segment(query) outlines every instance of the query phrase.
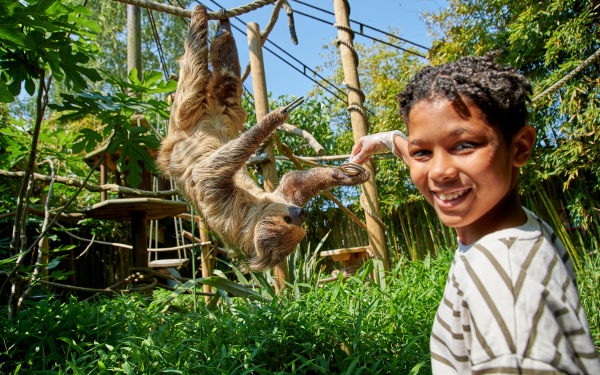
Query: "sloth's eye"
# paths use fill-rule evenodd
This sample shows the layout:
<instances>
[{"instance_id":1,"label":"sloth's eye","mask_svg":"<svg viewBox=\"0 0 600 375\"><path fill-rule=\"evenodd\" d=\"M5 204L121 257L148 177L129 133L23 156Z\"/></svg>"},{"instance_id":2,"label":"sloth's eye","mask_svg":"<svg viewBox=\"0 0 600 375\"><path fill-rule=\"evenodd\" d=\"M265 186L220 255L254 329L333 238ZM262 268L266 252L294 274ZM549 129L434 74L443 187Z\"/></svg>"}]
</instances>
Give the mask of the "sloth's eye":
<instances>
[{"instance_id":1,"label":"sloth's eye","mask_svg":"<svg viewBox=\"0 0 600 375\"><path fill-rule=\"evenodd\" d=\"M290 216L284 216L284 221L289 224L289 222L290 224L292 220Z\"/></svg>"}]
</instances>

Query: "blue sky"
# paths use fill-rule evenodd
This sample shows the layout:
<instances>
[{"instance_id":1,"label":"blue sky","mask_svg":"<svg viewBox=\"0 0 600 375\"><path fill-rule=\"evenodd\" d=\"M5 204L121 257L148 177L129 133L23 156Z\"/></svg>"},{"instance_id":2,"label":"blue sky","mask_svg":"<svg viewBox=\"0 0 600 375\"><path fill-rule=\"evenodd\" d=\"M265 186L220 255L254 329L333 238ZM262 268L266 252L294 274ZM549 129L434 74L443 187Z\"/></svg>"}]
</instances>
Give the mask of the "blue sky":
<instances>
[{"instance_id":1,"label":"blue sky","mask_svg":"<svg viewBox=\"0 0 600 375\"><path fill-rule=\"evenodd\" d=\"M390 28L400 30L400 36L416 43L429 47L432 43L426 27L420 16L425 11L431 12L447 6L447 0L363 1L350 0L352 19L388 32ZM275 43L309 67L314 69L325 61L321 55L324 51L322 47L336 38L337 33L334 27L298 14L293 15L299 42L298 46L292 43L289 32L286 13L282 8L278 21L268 39ZM276 97L280 95L304 95L313 89L314 83L267 51L263 50L267 84L267 89ZM267 25L273 6L267 6L239 17L245 22L257 22L262 30ZM244 70L249 58L247 37L233 29L239 53L240 63ZM294 9L334 23L335 17L290 0L290 5ZM333 12L333 1L302 0L304 2ZM215 0L222 6L228 8L241 5L239 0ZM293 60L271 46L267 42L267 46L292 63ZM370 44L370 40L357 34L355 41ZM232 24L245 31L245 25L232 18ZM372 30L365 33L384 40L383 35ZM210 1L202 2L214 11L219 8ZM249 76L244 85L252 92L252 82ZM300 64L294 64L300 68Z\"/></svg>"}]
</instances>

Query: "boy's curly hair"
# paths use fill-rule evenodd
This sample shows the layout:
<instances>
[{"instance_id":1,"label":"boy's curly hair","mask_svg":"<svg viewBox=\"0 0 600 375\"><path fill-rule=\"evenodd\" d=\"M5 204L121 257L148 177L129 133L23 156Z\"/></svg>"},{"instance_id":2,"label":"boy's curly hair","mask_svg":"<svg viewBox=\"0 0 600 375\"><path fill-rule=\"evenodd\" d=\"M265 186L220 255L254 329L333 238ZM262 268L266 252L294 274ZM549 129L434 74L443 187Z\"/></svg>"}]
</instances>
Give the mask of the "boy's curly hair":
<instances>
[{"instance_id":1,"label":"boy's curly hair","mask_svg":"<svg viewBox=\"0 0 600 375\"><path fill-rule=\"evenodd\" d=\"M489 125L498 127L507 142L511 140L513 135L526 124L528 117L526 105L532 92L531 84L529 80L512 68L503 66L496 62L497 53L493 52L480 57L464 57L455 62L443 64L438 66L427 66L417 73L409 82L405 88L397 97L399 104L399 114L404 117L405 123L408 124L408 117L411 110L417 103L423 100L430 101L445 98L451 101L464 101L477 105L485 115L484 119Z\"/></svg>"}]
</instances>

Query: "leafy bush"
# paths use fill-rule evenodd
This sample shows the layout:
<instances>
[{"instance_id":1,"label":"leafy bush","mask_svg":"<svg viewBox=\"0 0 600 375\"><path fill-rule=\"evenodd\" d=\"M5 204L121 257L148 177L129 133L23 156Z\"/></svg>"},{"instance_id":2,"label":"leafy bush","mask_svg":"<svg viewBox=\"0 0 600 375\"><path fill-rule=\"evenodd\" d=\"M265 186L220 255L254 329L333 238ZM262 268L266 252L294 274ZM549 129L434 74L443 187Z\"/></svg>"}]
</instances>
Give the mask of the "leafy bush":
<instances>
[{"instance_id":1,"label":"leafy bush","mask_svg":"<svg viewBox=\"0 0 600 375\"><path fill-rule=\"evenodd\" d=\"M20 366L19 373L74 374L124 373L129 374L177 373L182 374L213 374L284 373L337 374L346 373L383 374L422 373L427 369L429 361L429 335L434 315L442 295L451 257L446 254L438 259L427 259L422 262L405 262L388 277L388 287L371 286L362 278L328 284L322 288L307 285L309 292L297 298L287 295L281 299L248 302L236 298L231 306L224 304L211 312L203 305L199 313L163 312L164 306L142 302L134 297L125 296L110 300L104 299L94 303L81 303L73 298L66 302L49 299L32 305L13 321L2 320L0 331L3 347L0 353L0 372L12 373ZM179 309L192 307L192 295L183 295L177 301Z\"/></svg>"}]
</instances>

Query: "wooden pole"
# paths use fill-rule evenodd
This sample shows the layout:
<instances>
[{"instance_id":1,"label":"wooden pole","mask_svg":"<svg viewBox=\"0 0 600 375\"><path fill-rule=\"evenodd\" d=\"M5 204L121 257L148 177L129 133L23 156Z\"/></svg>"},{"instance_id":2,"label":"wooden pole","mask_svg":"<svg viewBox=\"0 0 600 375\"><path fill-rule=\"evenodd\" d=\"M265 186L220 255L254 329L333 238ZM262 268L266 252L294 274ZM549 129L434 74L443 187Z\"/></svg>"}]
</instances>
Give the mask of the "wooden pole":
<instances>
[{"instance_id":1,"label":"wooden pole","mask_svg":"<svg viewBox=\"0 0 600 375\"><path fill-rule=\"evenodd\" d=\"M269 107L262 51L262 45L259 25L253 22L247 23L247 30L252 78L257 121L260 122L265 115L269 112ZM266 192L272 192L277 188L278 181L273 144L272 139L265 143L264 151L267 155L267 160L262 164L262 168L264 181L264 188ZM285 286L282 280L289 282L289 272L286 258L281 263L274 267L275 290L278 294Z\"/></svg>"},{"instance_id":2,"label":"wooden pole","mask_svg":"<svg viewBox=\"0 0 600 375\"><path fill-rule=\"evenodd\" d=\"M201 248L201 257L202 277L204 278L212 276L212 262L209 245L202 245ZM200 218L199 220L200 236L201 242L209 242L208 226L204 218ZM203 292L208 293L212 293L212 287L208 285L203 284ZM210 301L210 296L205 296L205 301L207 305Z\"/></svg>"},{"instance_id":3,"label":"wooden pole","mask_svg":"<svg viewBox=\"0 0 600 375\"><path fill-rule=\"evenodd\" d=\"M141 41L141 8L128 4L127 7L127 74L135 67L137 70L139 79L142 80L142 64Z\"/></svg>"},{"instance_id":4,"label":"wooden pole","mask_svg":"<svg viewBox=\"0 0 600 375\"><path fill-rule=\"evenodd\" d=\"M148 267L148 254L147 239L146 216L146 212L140 211L142 212L131 212L131 237L133 256L133 263L134 267Z\"/></svg>"},{"instance_id":5,"label":"wooden pole","mask_svg":"<svg viewBox=\"0 0 600 375\"><path fill-rule=\"evenodd\" d=\"M111 156L107 154L103 160L100 166L100 181L101 185L107 184L107 165L106 158ZM109 193L105 190L104 189L101 193L101 202L107 200L107 193Z\"/></svg>"},{"instance_id":6,"label":"wooden pole","mask_svg":"<svg viewBox=\"0 0 600 375\"><path fill-rule=\"evenodd\" d=\"M377 259L382 260L386 271L389 271L389 265L386 248L385 234L380 226L369 215L365 215L370 246L374 252ZM344 81L349 85L360 88L358 73L353 52L345 45L340 43L339 47L342 58L342 62L344 73ZM363 165L370 173L370 179L363 184L363 195L365 195L365 199L373 213L380 217L380 211L377 188L375 177L375 170L371 160ZM364 118L358 111L354 110L350 114L354 138L355 142L368 133L368 125ZM349 14L350 10L346 0L334 0L334 11L337 24L349 27ZM349 105L357 105L362 108L363 103L360 95L354 90L348 90L348 101ZM352 33L342 28L338 28L338 38L348 42L352 45L353 37Z\"/></svg>"}]
</instances>

